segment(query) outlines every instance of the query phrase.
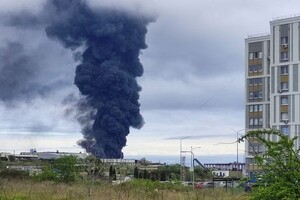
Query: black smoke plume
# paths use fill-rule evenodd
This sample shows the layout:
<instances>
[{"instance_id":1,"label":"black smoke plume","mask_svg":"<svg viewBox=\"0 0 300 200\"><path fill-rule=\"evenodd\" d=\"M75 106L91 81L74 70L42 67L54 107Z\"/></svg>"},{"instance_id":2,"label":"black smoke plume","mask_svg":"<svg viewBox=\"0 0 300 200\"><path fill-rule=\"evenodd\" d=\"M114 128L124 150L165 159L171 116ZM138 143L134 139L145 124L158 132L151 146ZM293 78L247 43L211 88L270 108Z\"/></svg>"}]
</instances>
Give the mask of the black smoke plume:
<instances>
[{"instance_id":1,"label":"black smoke plume","mask_svg":"<svg viewBox=\"0 0 300 200\"><path fill-rule=\"evenodd\" d=\"M46 28L46 32L48 37L59 40L64 46L74 51L80 47L84 48L80 62L76 69L75 84L79 89L84 98L79 104L80 117L77 120L83 125L82 132L85 138L78 143L88 151L99 157L106 158L123 158L122 148L126 145L126 137L130 131L130 127L137 128L141 128L144 122L140 112L140 105L138 101L141 88L137 83L136 78L143 74L143 67L139 59L140 51L146 48L145 39L148 24L153 21L153 18L134 14L116 9L102 8L103 9L92 10L84 0L50 0L48 6L55 9L57 13L56 17Z\"/></svg>"}]
</instances>

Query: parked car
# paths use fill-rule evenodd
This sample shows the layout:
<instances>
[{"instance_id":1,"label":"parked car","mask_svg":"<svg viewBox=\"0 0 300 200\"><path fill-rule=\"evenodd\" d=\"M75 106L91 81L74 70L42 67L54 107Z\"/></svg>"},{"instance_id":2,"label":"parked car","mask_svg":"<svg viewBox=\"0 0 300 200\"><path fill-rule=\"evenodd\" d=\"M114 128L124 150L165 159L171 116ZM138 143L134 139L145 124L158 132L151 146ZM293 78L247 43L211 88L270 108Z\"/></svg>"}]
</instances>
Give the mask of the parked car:
<instances>
[{"instance_id":1,"label":"parked car","mask_svg":"<svg viewBox=\"0 0 300 200\"><path fill-rule=\"evenodd\" d=\"M214 187L214 183L212 182L199 182L195 184L195 189L212 188Z\"/></svg>"},{"instance_id":2,"label":"parked car","mask_svg":"<svg viewBox=\"0 0 300 200\"><path fill-rule=\"evenodd\" d=\"M195 189L202 189L203 187L203 182L199 182L195 183Z\"/></svg>"}]
</instances>

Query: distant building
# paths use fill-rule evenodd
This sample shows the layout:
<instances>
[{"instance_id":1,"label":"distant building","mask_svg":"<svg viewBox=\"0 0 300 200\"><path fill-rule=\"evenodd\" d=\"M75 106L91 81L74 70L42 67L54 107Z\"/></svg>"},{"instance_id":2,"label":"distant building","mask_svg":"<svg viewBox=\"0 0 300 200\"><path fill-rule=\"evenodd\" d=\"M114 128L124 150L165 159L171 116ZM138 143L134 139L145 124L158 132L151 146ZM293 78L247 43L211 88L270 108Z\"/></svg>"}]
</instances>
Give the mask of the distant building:
<instances>
[{"instance_id":1,"label":"distant building","mask_svg":"<svg viewBox=\"0 0 300 200\"><path fill-rule=\"evenodd\" d=\"M5 168L10 169L21 171L28 171L30 175L33 175L38 174L42 172L42 167L40 166L8 166Z\"/></svg>"},{"instance_id":2,"label":"distant building","mask_svg":"<svg viewBox=\"0 0 300 200\"><path fill-rule=\"evenodd\" d=\"M37 155L37 150L35 149L30 149L30 151L28 152L21 152L20 155Z\"/></svg>"},{"instance_id":3,"label":"distant building","mask_svg":"<svg viewBox=\"0 0 300 200\"><path fill-rule=\"evenodd\" d=\"M9 156L13 154L5 152L0 152L0 158L3 159L8 159Z\"/></svg>"},{"instance_id":4,"label":"distant building","mask_svg":"<svg viewBox=\"0 0 300 200\"><path fill-rule=\"evenodd\" d=\"M229 174L230 171L228 170L213 170L212 173L213 176L216 177L229 177L230 172Z\"/></svg>"},{"instance_id":5,"label":"distant building","mask_svg":"<svg viewBox=\"0 0 300 200\"><path fill-rule=\"evenodd\" d=\"M108 163L112 165L125 165L136 166L134 165L139 164L139 161L134 159L101 159L100 158L101 162L106 163Z\"/></svg>"},{"instance_id":6,"label":"distant building","mask_svg":"<svg viewBox=\"0 0 300 200\"><path fill-rule=\"evenodd\" d=\"M38 159L43 160L54 160L60 158L64 156L74 156L79 159L84 159L89 155L85 153L77 153L65 152L61 152L57 151L55 152L39 152L38 155Z\"/></svg>"},{"instance_id":7,"label":"distant building","mask_svg":"<svg viewBox=\"0 0 300 200\"><path fill-rule=\"evenodd\" d=\"M246 130L265 129L270 128L280 130L291 138L300 134L300 72L300 33L299 28L300 20L300 16L287 18L274 20L270 22L271 35L257 35L249 36L245 41L245 55L246 107ZM265 147L255 139L245 140L245 152L246 174L252 176L256 172L261 170L254 161L254 154L264 153ZM300 136L295 143L295 147L299 148L300 140ZM272 136L269 140L274 141L278 140L277 136Z\"/></svg>"},{"instance_id":8,"label":"distant building","mask_svg":"<svg viewBox=\"0 0 300 200\"><path fill-rule=\"evenodd\" d=\"M232 177L241 178L245 171L245 163L239 163L233 162L235 163L208 163L204 164L204 166L206 169L210 169L212 171L212 175L215 177Z\"/></svg>"},{"instance_id":9,"label":"distant building","mask_svg":"<svg viewBox=\"0 0 300 200\"><path fill-rule=\"evenodd\" d=\"M36 155L26 154L17 154L13 156L18 160L37 160L38 159L38 155L34 154Z\"/></svg>"},{"instance_id":10,"label":"distant building","mask_svg":"<svg viewBox=\"0 0 300 200\"><path fill-rule=\"evenodd\" d=\"M235 171L243 171L245 168L245 163L238 163L238 164L235 162L231 163L205 163L204 166L206 169L217 170Z\"/></svg>"},{"instance_id":11,"label":"distant building","mask_svg":"<svg viewBox=\"0 0 300 200\"><path fill-rule=\"evenodd\" d=\"M0 157L4 157L13 156L15 159L20 160L39 160L37 159L44 160L54 160L64 156L74 156L78 158L79 159L84 159L89 155L85 153L61 152L57 151L53 152L37 152L37 150L35 149L30 149L30 151L28 152L20 152L20 154L1 153L0 152Z\"/></svg>"}]
</instances>

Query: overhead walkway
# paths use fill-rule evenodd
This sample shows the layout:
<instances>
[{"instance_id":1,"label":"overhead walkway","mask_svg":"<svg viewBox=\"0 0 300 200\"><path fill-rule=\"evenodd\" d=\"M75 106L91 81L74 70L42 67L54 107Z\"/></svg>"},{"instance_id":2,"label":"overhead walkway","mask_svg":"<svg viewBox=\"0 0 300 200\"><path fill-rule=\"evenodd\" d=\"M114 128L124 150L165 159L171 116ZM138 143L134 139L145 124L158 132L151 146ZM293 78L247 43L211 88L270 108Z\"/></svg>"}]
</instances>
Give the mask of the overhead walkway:
<instances>
[{"instance_id":1,"label":"overhead walkway","mask_svg":"<svg viewBox=\"0 0 300 200\"><path fill-rule=\"evenodd\" d=\"M204 166L198 159L194 158L193 163L194 167L195 165L195 161L201 168L202 169L206 169Z\"/></svg>"}]
</instances>

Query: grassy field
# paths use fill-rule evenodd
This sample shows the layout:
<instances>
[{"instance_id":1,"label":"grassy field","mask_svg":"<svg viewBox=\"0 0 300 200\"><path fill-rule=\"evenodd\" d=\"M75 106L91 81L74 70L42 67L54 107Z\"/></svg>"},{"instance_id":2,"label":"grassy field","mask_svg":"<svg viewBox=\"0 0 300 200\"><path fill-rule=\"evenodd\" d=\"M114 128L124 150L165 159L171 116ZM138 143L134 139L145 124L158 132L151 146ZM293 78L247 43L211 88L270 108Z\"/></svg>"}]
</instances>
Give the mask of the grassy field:
<instances>
[{"instance_id":1,"label":"grassy field","mask_svg":"<svg viewBox=\"0 0 300 200\"><path fill-rule=\"evenodd\" d=\"M118 185L104 184L99 183L95 184L82 183L68 184L49 182L39 182L28 180L10 180L6 179L4 180L0 180L0 200L81 200L85 199L96 200L143 200L147 199L168 200L194 200L247 200L248 196L241 191L233 191L229 189L227 192L221 189L212 189L194 190L191 188L178 186L164 185L157 183L142 181L134 181Z\"/></svg>"}]
</instances>

